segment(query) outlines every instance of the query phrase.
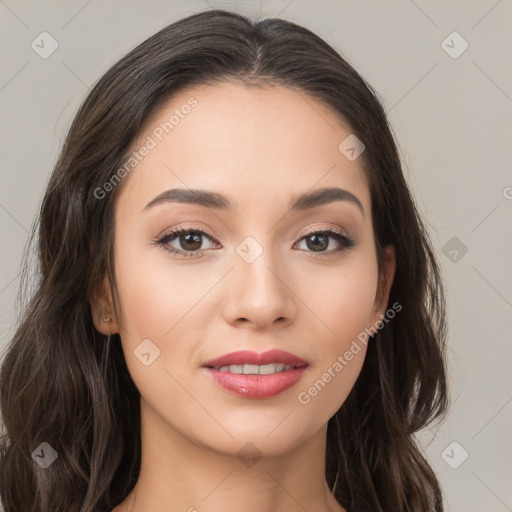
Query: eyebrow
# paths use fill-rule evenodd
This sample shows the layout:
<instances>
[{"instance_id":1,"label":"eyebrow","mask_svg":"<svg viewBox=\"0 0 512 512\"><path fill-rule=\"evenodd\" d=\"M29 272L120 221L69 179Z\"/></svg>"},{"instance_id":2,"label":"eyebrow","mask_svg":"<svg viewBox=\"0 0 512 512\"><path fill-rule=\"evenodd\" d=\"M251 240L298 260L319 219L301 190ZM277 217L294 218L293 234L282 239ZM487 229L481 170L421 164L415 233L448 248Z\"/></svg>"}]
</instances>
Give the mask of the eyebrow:
<instances>
[{"instance_id":1,"label":"eyebrow","mask_svg":"<svg viewBox=\"0 0 512 512\"><path fill-rule=\"evenodd\" d=\"M182 189L177 188L164 191L148 203L143 210L148 210L159 204L170 202L177 202L202 206L219 210L232 211L236 210L236 205L227 197L219 193L196 189ZM335 187L312 190L299 196L293 197L289 205L290 211L302 211L337 201L346 201L355 205L359 208L364 218L364 209L360 200L353 194L347 190Z\"/></svg>"}]
</instances>

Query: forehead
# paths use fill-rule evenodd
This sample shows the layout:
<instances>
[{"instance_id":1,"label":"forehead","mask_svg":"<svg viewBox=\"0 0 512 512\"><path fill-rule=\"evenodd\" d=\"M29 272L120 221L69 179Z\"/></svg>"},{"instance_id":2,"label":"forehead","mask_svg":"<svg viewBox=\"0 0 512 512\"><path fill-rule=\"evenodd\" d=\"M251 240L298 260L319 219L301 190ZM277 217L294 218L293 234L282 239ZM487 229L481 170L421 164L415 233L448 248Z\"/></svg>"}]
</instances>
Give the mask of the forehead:
<instances>
[{"instance_id":1,"label":"forehead","mask_svg":"<svg viewBox=\"0 0 512 512\"><path fill-rule=\"evenodd\" d=\"M221 192L231 197L235 203L245 201L245 205L250 206L252 198L256 203L264 196L289 202L290 198L311 189L335 186L342 187L357 195L361 201L369 207L370 198L361 160L349 161L337 147L351 133L348 125L322 103L304 92L279 85L258 87L248 87L227 82L213 85L201 85L188 88L175 94L152 113L132 146L132 151L137 151L145 145L152 147L138 163L127 179L125 196L140 209L155 196L167 188L181 187L200 188Z\"/></svg>"}]
</instances>

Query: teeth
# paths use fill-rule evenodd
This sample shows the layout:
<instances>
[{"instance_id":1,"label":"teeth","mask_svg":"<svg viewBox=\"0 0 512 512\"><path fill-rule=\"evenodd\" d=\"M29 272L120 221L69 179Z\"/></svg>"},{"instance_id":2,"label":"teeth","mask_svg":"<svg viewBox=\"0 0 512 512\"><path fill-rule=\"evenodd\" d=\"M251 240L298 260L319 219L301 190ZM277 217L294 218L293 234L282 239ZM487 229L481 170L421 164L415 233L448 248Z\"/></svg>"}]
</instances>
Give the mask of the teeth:
<instances>
[{"instance_id":1,"label":"teeth","mask_svg":"<svg viewBox=\"0 0 512 512\"><path fill-rule=\"evenodd\" d=\"M258 365L254 365L244 364L243 367L242 373L244 374L248 374L255 375L259 374L259 367Z\"/></svg>"},{"instance_id":2,"label":"teeth","mask_svg":"<svg viewBox=\"0 0 512 512\"><path fill-rule=\"evenodd\" d=\"M292 369L292 366L279 363L272 363L274 364L258 365L249 365L251 364L237 365L223 366L217 369L222 372L229 372L238 374L253 375L267 375L271 374L278 373Z\"/></svg>"}]
</instances>

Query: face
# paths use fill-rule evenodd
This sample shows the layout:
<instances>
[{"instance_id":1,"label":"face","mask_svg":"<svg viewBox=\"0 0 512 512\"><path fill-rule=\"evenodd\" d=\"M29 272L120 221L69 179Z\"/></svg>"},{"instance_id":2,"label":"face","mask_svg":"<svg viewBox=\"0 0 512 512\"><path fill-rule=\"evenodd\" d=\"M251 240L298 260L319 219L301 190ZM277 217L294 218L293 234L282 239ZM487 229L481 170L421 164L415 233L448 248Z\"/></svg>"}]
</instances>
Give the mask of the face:
<instances>
[{"instance_id":1,"label":"face","mask_svg":"<svg viewBox=\"0 0 512 512\"><path fill-rule=\"evenodd\" d=\"M111 326L119 332L129 371L141 394L143 414L194 443L233 455L249 440L264 454L278 454L299 445L321 429L346 399L357 378L365 358L366 344L354 342L366 328L374 326L386 309L389 289L380 286L372 227L370 190L358 158L350 162L338 148L351 130L311 96L279 86L252 89L225 83L214 86L191 88L175 96L154 114L132 148L141 158L123 179L115 207L115 274L119 295L119 316ZM272 375L240 375L241 367L226 372L204 367L207 362L236 351L251 351L259 354L272 350L286 351L297 358L288 360L289 366L307 363L299 370L268 366L272 361L285 364L281 354L271 354L267 360L248 360L246 371L277 372ZM342 190L323 200L299 200L300 196L331 188ZM387 270L393 276L395 259L390 246ZM211 194L197 204L192 189ZM168 192L174 188L188 193L188 197Z\"/></svg>"}]
</instances>

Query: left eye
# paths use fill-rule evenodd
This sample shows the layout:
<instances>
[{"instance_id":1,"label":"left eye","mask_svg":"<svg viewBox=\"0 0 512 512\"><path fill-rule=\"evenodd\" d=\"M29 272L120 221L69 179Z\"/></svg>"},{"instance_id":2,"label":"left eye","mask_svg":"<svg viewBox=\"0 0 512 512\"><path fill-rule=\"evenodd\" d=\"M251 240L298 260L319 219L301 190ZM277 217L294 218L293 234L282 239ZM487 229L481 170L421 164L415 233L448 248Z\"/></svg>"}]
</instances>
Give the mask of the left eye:
<instances>
[{"instance_id":1,"label":"left eye","mask_svg":"<svg viewBox=\"0 0 512 512\"><path fill-rule=\"evenodd\" d=\"M317 231L311 232L301 238L299 242L304 242L307 248L312 250L312 252L320 254L321 253L328 253L339 252L354 246L354 241L347 236L335 230L329 228L322 231ZM334 239L341 248L330 250L326 250L332 248L329 239Z\"/></svg>"}]
</instances>

